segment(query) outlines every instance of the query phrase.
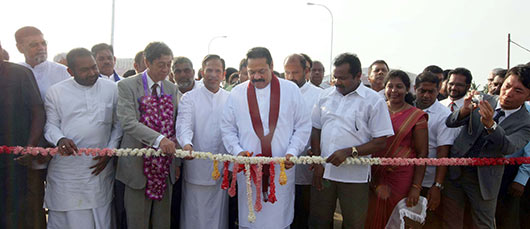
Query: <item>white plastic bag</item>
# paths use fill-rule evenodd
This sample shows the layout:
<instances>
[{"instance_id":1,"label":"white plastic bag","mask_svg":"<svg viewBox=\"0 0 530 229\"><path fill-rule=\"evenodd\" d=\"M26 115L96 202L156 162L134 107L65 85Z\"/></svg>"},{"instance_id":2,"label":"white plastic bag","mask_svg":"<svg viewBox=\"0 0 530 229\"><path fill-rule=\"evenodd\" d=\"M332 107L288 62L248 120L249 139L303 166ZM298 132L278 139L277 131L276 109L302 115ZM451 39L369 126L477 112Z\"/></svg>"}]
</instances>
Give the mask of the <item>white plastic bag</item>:
<instances>
[{"instance_id":1,"label":"white plastic bag","mask_svg":"<svg viewBox=\"0 0 530 229\"><path fill-rule=\"evenodd\" d=\"M398 202L391 215L389 219L385 228L388 229L405 229L405 222L404 217L406 216L412 220L422 224L425 222L427 205L427 198L420 196L419 199L418 204L410 208L406 206L406 198L405 198Z\"/></svg>"}]
</instances>

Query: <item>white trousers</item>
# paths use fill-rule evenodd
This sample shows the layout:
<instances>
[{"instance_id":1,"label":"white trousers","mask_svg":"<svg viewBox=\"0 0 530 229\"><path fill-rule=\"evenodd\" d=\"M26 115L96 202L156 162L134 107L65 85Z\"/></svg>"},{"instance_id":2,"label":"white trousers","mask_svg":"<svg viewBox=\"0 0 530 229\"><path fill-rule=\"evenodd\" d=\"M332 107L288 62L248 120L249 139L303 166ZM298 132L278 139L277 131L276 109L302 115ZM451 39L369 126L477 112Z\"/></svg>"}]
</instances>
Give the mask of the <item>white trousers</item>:
<instances>
[{"instance_id":1,"label":"white trousers","mask_svg":"<svg viewBox=\"0 0 530 229\"><path fill-rule=\"evenodd\" d=\"M115 224L112 215L112 208L111 202L101 207L92 209L75 210L69 211L57 211L49 210L48 215L48 220L47 229L63 229L67 228L74 229L115 229Z\"/></svg>"}]
</instances>

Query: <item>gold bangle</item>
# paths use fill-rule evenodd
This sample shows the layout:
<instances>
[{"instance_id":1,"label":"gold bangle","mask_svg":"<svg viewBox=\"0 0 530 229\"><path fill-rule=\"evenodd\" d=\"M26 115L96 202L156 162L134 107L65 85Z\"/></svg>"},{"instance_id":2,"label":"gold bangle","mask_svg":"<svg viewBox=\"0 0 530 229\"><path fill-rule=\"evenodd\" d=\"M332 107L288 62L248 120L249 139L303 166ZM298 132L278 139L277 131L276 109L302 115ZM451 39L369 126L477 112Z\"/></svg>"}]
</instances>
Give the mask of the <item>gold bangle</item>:
<instances>
[{"instance_id":1,"label":"gold bangle","mask_svg":"<svg viewBox=\"0 0 530 229\"><path fill-rule=\"evenodd\" d=\"M420 192L422 189L422 187L420 185L416 184L412 184L412 187L418 189Z\"/></svg>"}]
</instances>

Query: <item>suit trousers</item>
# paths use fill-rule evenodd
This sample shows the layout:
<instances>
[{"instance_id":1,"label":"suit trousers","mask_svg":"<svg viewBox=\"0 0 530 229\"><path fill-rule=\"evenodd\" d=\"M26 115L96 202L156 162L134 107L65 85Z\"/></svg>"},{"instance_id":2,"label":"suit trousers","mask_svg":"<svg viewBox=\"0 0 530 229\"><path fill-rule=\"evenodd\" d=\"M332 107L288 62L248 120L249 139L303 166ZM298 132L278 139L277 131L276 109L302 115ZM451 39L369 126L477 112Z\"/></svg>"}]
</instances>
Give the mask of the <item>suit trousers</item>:
<instances>
[{"instance_id":1,"label":"suit trousers","mask_svg":"<svg viewBox=\"0 0 530 229\"><path fill-rule=\"evenodd\" d=\"M445 187L442 193L443 223L443 228L463 228L464 222L465 204L468 200L471 206L472 219L473 225L468 225L472 228L495 228L495 213L497 200L496 196L494 199L488 200L483 199L481 193L476 169L473 168L463 167L461 175L457 180L446 179L445 183Z\"/></svg>"},{"instance_id":2,"label":"suit trousers","mask_svg":"<svg viewBox=\"0 0 530 229\"><path fill-rule=\"evenodd\" d=\"M155 229L164 228L170 228L171 201L172 191L172 185L169 179L165 179L168 184L162 200L150 200L145 194L145 188L141 189L133 189L125 185L124 200L124 204L126 212L127 222L128 229L147 229L151 228Z\"/></svg>"},{"instance_id":3,"label":"suit trousers","mask_svg":"<svg viewBox=\"0 0 530 229\"><path fill-rule=\"evenodd\" d=\"M339 182L323 179L323 189L319 192L315 187L311 187L311 195L309 223L309 228L321 229L326 228L333 228L333 218L336 207L337 199L338 198L343 218L342 228L364 228L366 217L366 212L368 208L368 203L369 187L368 183L347 183Z\"/></svg>"}]
</instances>

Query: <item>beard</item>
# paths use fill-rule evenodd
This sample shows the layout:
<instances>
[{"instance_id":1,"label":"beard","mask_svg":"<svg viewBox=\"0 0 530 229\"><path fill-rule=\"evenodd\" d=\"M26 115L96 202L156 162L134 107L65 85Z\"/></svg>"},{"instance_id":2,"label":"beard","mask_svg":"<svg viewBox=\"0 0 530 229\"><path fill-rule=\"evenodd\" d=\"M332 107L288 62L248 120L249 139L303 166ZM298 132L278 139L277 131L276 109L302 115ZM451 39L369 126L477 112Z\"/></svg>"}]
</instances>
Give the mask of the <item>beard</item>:
<instances>
[{"instance_id":1,"label":"beard","mask_svg":"<svg viewBox=\"0 0 530 229\"><path fill-rule=\"evenodd\" d=\"M193 84L193 79L183 78L185 79L182 79L178 81L177 82L178 87L181 88L188 88L192 86Z\"/></svg>"},{"instance_id":2,"label":"beard","mask_svg":"<svg viewBox=\"0 0 530 229\"><path fill-rule=\"evenodd\" d=\"M47 57L47 54L39 54L35 56L34 59L36 63L41 63L45 61L46 61Z\"/></svg>"}]
</instances>

